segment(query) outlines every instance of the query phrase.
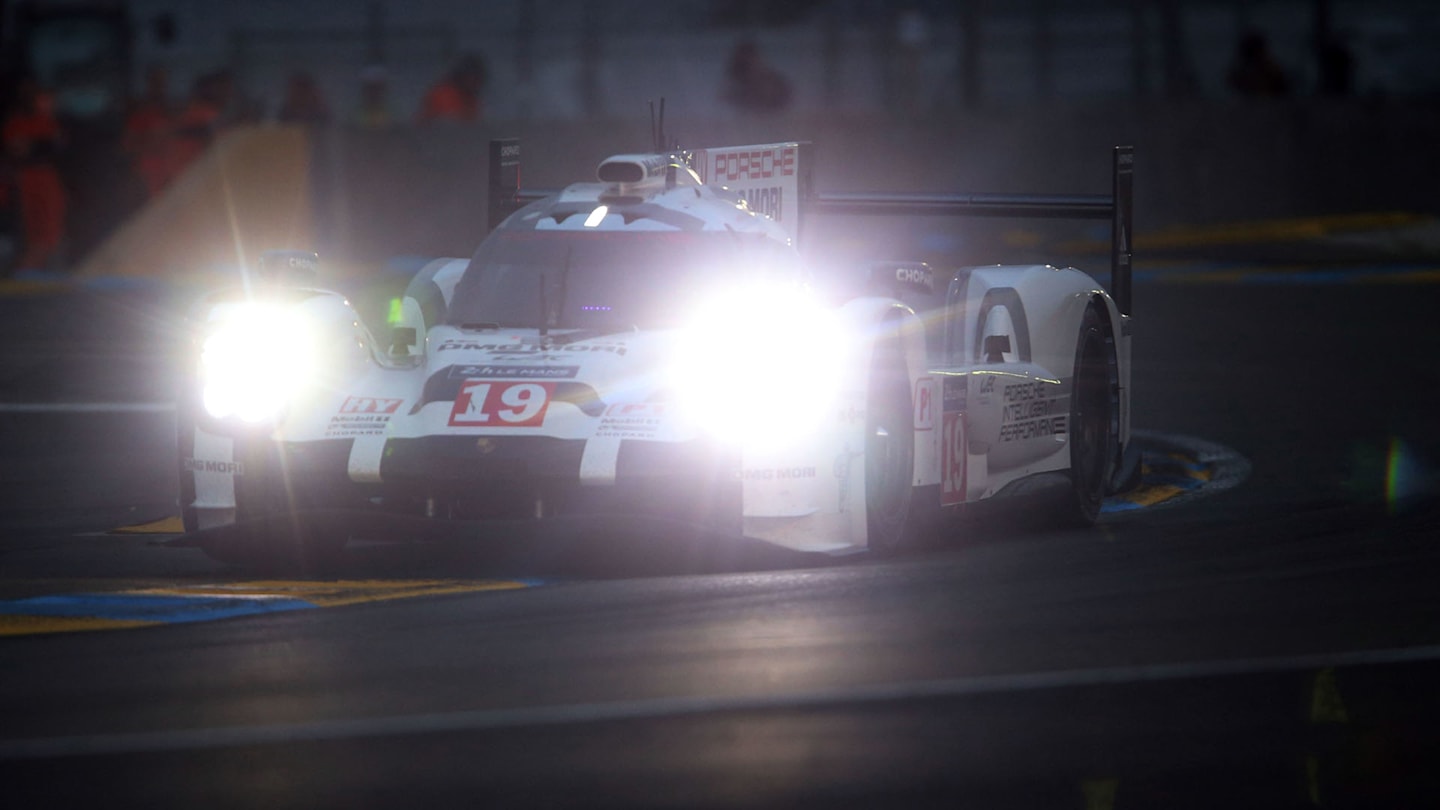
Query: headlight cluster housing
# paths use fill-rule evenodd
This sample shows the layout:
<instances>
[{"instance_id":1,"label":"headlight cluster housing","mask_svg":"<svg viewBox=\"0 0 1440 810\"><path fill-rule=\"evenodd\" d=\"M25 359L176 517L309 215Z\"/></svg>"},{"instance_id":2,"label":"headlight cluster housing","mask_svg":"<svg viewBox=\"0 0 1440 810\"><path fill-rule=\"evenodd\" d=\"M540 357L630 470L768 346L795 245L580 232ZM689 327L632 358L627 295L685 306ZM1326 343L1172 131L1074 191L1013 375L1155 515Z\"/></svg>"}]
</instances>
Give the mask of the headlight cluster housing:
<instances>
[{"instance_id":1,"label":"headlight cluster housing","mask_svg":"<svg viewBox=\"0 0 1440 810\"><path fill-rule=\"evenodd\" d=\"M260 425L281 423L288 414L343 377L350 377L372 359L355 312L340 295L318 291L301 291L278 299L221 301L212 304L200 328L196 366L198 399L204 413L214 420L235 425Z\"/></svg>"}]
</instances>

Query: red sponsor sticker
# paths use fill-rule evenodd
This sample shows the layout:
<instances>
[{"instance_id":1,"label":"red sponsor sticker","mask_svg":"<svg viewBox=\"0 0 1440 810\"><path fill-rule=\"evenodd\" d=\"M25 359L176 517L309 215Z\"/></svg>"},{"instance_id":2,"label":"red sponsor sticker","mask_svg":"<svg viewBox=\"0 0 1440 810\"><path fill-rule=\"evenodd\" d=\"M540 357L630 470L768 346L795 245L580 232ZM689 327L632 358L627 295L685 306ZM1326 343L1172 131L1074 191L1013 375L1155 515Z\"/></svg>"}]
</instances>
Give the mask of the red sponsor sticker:
<instances>
[{"instance_id":1,"label":"red sponsor sticker","mask_svg":"<svg viewBox=\"0 0 1440 810\"><path fill-rule=\"evenodd\" d=\"M536 427L542 425L554 387L553 383L489 381L485 380L468 380L462 386L453 406L448 425L460 427Z\"/></svg>"},{"instance_id":2,"label":"red sponsor sticker","mask_svg":"<svg viewBox=\"0 0 1440 810\"><path fill-rule=\"evenodd\" d=\"M914 411L913 428L917 431L924 431L933 430L934 426L933 377L920 377L916 382L914 396Z\"/></svg>"},{"instance_id":3,"label":"red sponsor sticker","mask_svg":"<svg viewBox=\"0 0 1440 810\"><path fill-rule=\"evenodd\" d=\"M349 396L340 408L340 413L349 414L392 414L396 413L404 399Z\"/></svg>"},{"instance_id":4,"label":"red sponsor sticker","mask_svg":"<svg viewBox=\"0 0 1440 810\"><path fill-rule=\"evenodd\" d=\"M795 172L795 147L783 147L771 149L762 149L715 153L710 156L713 169L706 181L722 183L743 180L758 180L792 176Z\"/></svg>"}]
</instances>

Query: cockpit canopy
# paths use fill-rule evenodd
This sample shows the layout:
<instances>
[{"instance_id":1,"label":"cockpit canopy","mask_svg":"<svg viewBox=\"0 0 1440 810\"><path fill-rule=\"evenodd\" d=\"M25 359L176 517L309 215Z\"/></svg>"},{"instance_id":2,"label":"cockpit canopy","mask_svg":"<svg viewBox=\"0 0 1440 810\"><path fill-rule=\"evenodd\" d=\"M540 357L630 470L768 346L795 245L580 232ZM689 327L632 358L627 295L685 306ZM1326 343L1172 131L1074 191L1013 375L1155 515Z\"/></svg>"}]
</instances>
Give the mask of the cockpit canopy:
<instances>
[{"instance_id":1,"label":"cockpit canopy","mask_svg":"<svg viewBox=\"0 0 1440 810\"><path fill-rule=\"evenodd\" d=\"M476 251L456 289L446 321L455 326L491 325L501 328L579 329L604 333L669 328L683 325L686 312L718 287L757 282L801 282L800 261L795 249L763 234L708 230L533 230L503 228L491 234Z\"/></svg>"}]
</instances>

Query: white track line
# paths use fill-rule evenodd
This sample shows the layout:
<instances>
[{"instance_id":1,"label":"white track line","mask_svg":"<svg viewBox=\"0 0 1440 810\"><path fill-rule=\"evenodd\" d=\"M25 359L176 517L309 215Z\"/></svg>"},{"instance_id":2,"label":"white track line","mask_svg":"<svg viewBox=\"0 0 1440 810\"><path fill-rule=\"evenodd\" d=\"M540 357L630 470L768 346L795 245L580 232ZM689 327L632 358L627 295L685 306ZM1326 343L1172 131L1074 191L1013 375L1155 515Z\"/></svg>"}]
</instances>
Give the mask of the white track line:
<instances>
[{"instance_id":1,"label":"white track line","mask_svg":"<svg viewBox=\"0 0 1440 810\"><path fill-rule=\"evenodd\" d=\"M415 734L464 731L472 732L638 719L658 719L742 711L819 709L920 699L948 698L1080 687L1109 686L1231 676L1272 674L1348 666L1411 663L1440 660L1440 645L1264 659L1245 659L991 676L836 687L805 692L754 696L701 696L331 720L279 725L224 727L7 740L0 740L0 761L26 760L147 753L171 753L228 747L377 738Z\"/></svg>"},{"instance_id":2,"label":"white track line","mask_svg":"<svg viewBox=\"0 0 1440 810\"><path fill-rule=\"evenodd\" d=\"M176 407L173 403L155 402L104 402L82 403L0 403L0 413L32 413L36 414L51 413L175 413Z\"/></svg>"}]
</instances>

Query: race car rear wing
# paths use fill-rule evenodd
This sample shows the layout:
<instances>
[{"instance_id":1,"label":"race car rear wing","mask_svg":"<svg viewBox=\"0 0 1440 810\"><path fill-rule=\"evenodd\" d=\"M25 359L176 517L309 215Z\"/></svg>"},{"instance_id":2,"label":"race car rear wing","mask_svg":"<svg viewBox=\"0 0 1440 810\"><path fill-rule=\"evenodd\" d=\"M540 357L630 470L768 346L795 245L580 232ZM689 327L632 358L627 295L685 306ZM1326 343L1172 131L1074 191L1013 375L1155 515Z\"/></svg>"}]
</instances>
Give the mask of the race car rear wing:
<instances>
[{"instance_id":1,"label":"race car rear wing","mask_svg":"<svg viewBox=\"0 0 1440 810\"><path fill-rule=\"evenodd\" d=\"M1132 256L1133 146L1117 146L1112 150L1111 195L1009 194L979 193L965 194L821 194L815 190L812 175L811 143L794 142L696 150L690 162L703 182L720 184L745 196L751 207L776 219L799 241L804 221L812 215L875 215L1087 219L1110 219L1110 293L1122 315L1132 315ZM489 156L489 227L492 231L507 216L522 205L556 192L520 190L520 145L518 139L491 140Z\"/></svg>"}]
</instances>

